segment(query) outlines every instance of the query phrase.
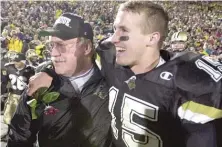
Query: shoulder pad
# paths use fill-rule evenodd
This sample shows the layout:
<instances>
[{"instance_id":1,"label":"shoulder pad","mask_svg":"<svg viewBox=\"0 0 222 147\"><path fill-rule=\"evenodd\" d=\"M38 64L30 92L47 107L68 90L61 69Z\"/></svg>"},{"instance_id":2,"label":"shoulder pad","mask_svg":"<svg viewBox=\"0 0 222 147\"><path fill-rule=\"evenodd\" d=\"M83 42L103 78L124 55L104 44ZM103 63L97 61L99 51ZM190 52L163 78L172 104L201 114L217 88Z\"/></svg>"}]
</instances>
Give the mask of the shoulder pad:
<instances>
[{"instance_id":1,"label":"shoulder pad","mask_svg":"<svg viewBox=\"0 0 222 147\"><path fill-rule=\"evenodd\" d=\"M51 61L47 61L45 62L44 62L38 65L35 70L36 73L41 72L43 69L48 68L53 68L53 65Z\"/></svg>"},{"instance_id":2,"label":"shoulder pad","mask_svg":"<svg viewBox=\"0 0 222 147\"><path fill-rule=\"evenodd\" d=\"M171 54L171 56L170 60L173 60L178 58L182 61L190 61L194 59L194 61L196 57L197 59L200 55L201 54L197 54L193 52L189 52L186 51L182 52L176 52Z\"/></svg>"},{"instance_id":3,"label":"shoulder pad","mask_svg":"<svg viewBox=\"0 0 222 147\"><path fill-rule=\"evenodd\" d=\"M35 67L31 65L27 65L26 68L28 70L35 70L36 67Z\"/></svg>"},{"instance_id":4,"label":"shoulder pad","mask_svg":"<svg viewBox=\"0 0 222 147\"><path fill-rule=\"evenodd\" d=\"M160 50L161 57L166 61L172 60L180 58L180 60L185 60L183 61L189 60L198 56L200 55L193 52L186 52L188 51L180 52L171 52L164 50Z\"/></svg>"},{"instance_id":5,"label":"shoulder pad","mask_svg":"<svg viewBox=\"0 0 222 147\"><path fill-rule=\"evenodd\" d=\"M200 95L210 93L215 90L215 87L219 87L216 85L221 85L222 73L222 64L219 62L211 60L210 57L198 55L199 56L186 55L184 55L180 57L181 62L178 65L176 74L175 79L175 83L177 87L183 90L187 91Z\"/></svg>"}]
</instances>

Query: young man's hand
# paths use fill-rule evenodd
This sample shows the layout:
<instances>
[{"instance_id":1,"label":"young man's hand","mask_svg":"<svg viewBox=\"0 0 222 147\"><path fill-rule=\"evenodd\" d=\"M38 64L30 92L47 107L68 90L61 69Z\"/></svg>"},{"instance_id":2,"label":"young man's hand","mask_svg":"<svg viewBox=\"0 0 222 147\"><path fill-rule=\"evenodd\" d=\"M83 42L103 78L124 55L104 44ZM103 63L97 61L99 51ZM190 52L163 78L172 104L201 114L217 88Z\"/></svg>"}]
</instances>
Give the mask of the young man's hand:
<instances>
[{"instance_id":1,"label":"young man's hand","mask_svg":"<svg viewBox=\"0 0 222 147\"><path fill-rule=\"evenodd\" d=\"M44 72L39 72L41 73L38 73L33 76L29 79L28 89L27 90L27 94L28 96L32 96L34 92L35 93L39 88L44 87L50 87L52 82L53 78L48 75L48 74Z\"/></svg>"}]
</instances>

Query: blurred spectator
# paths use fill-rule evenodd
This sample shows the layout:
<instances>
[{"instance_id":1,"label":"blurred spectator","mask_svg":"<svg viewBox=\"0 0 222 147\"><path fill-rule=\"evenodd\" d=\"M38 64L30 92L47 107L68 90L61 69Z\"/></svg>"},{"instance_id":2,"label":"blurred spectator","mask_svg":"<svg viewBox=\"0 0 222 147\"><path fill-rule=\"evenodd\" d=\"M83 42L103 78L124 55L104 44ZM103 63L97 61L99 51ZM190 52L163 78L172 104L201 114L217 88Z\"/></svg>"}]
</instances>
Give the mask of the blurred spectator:
<instances>
[{"instance_id":1,"label":"blurred spectator","mask_svg":"<svg viewBox=\"0 0 222 147\"><path fill-rule=\"evenodd\" d=\"M18 53L21 53L22 51L23 43L20 37L19 36L18 32L14 30L11 32L11 38L9 39L8 48L9 51L14 51Z\"/></svg>"},{"instance_id":2,"label":"blurred spectator","mask_svg":"<svg viewBox=\"0 0 222 147\"><path fill-rule=\"evenodd\" d=\"M20 40L20 42L27 43L31 42L30 48L34 49L36 46L43 45L47 42L47 38L38 38L37 35L39 30L52 25L56 18L58 18L62 13L69 12L75 13L84 17L93 26L95 33L95 42L104 38L112 34L112 28L115 14L116 14L119 4L124 1L1 1L1 18L4 18L4 22L2 22L2 32L7 30L9 35L15 30L20 33L14 36L7 35L13 37L17 37L17 45ZM171 20L169 24L169 31L168 36L164 44L163 48L170 46L170 40L172 35L178 31L187 32L188 34L188 39L186 43L187 50L194 50L198 52L203 49L208 55L217 55L221 54L222 34L222 3L218 1L219 2L201 1L203 2L193 1L194 2L188 1L185 2L181 1L160 1L155 2L162 5L168 13ZM10 44L9 46L12 50L12 40L9 39ZM21 46L16 49L20 51ZM27 50L25 48L22 52Z\"/></svg>"}]
</instances>

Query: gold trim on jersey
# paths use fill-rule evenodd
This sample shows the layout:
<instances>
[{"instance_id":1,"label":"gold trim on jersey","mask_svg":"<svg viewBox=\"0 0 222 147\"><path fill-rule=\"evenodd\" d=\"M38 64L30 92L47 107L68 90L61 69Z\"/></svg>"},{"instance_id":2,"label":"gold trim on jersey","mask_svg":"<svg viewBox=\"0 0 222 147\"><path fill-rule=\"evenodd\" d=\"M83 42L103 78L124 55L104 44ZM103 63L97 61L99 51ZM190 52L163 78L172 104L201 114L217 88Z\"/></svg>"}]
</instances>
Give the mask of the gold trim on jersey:
<instances>
[{"instance_id":1,"label":"gold trim on jersey","mask_svg":"<svg viewBox=\"0 0 222 147\"><path fill-rule=\"evenodd\" d=\"M203 124L213 120L215 119L222 118L222 110L212 107L197 103L192 101L189 101L181 105L178 109L178 114L181 119L185 119L189 121L196 122L194 123L199 123Z\"/></svg>"}]
</instances>

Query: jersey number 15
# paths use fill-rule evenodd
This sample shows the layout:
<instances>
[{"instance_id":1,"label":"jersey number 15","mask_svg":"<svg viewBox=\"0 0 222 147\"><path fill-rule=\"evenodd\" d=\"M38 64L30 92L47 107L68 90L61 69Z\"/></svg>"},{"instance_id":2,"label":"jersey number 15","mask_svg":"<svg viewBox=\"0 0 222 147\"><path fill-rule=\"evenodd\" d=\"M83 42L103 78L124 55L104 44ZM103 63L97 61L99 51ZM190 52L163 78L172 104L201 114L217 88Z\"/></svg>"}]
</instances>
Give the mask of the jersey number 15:
<instances>
[{"instance_id":1,"label":"jersey number 15","mask_svg":"<svg viewBox=\"0 0 222 147\"><path fill-rule=\"evenodd\" d=\"M135 121L134 117L136 116L142 119L148 120L154 122L158 120L158 107L152 104L148 103L147 102L132 96L128 94L124 94L124 95L121 108L121 120L120 120L122 124L121 128L122 132L121 137L127 147L162 147L162 141L159 135L158 135L152 131L146 126L142 125ZM111 87L109 91L109 110L111 113L112 118L111 125L113 132L114 138L118 139L119 130L116 126L116 117L114 114L114 108L116 103L117 97L119 91L116 87ZM142 135L144 139L140 140L136 139L135 134Z\"/></svg>"}]
</instances>

